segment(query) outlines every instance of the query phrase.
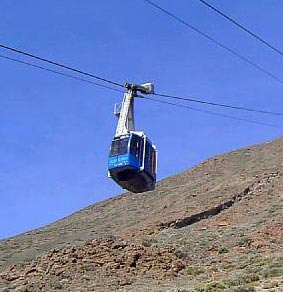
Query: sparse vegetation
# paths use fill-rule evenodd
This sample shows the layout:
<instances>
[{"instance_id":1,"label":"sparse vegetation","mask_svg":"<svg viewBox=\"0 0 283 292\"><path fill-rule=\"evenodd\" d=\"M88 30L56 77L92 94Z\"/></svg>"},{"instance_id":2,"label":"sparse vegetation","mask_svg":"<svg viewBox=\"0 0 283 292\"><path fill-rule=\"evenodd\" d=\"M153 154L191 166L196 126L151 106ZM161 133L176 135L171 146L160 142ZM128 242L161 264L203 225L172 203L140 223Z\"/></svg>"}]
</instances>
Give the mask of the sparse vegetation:
<instances>
[{"instance_id":1,"label":"sparse vegetation","mask_svg":"<svg viewBox=\"0 0 283 292\"><path fill-rule=\"evenodd\" d=\"M221 282L217 281L202 285L196 287L195 290L199 292L221 292L225 290L228 287Z\"/></svg>"},{"instance_id":2,"label":"sparse vegetation","mask_svg":"<svg viewBox=\"0 0 283 292\"><path fill-rule=\"evenodd\" d=\"M197 276L205 272L205 269L203 267L197 266L188 266L186 269L186 271L188 275Z\"/></svg>"},{"instance_id":3,"label":"sparse vegetation","mask_svg":"<svg viewBox=\"0 0 283 292\"><path fill-rule=\"evenodd\" d=\"M223 246L219 248L218 251L219 254L229 253L229 248L225 246Z\"/></svg>"},{"instance_id":4,"label":"sparse vegetation","mask_svg":"<svg viewBox=\"0 0 283 292\"><path fill-rule=\"evenodd\" d=\"M158 242L153 238L146 237L145 239L144 237L141 241L142 245L146 247L149 247Z\"/></svg>"},{"instance_id":5,"label":"sparse vegetation","mask_svg":"<svg viewBox=\"0 0 283 292\"><path fill-rule=\"evenodd\" d=\"M246 237L244 237L240 239L238 243L238 246L242 247L246 247L250 246L251 242L251 239Z\"/></svg>"},{"instance_id":6,"label":"sparse vegetation","mask_svg":"<svg viewBox=\"0 0 283 292\"><path fill-rule=\"evenodd\" d=\"M263 270L262 274L264 278L274 277L278 277L283 275L283 266L282 268L276 267L270 267L272 268L267 268L264 270Z\"/></svg>"},{"instance_id":7,"label":"sparse vegetation","mask_svg":"<svg viewBox=\"0 0 283 292\"><path fill-rule=\"evenodd\" d=\"M241 286L243 285L240 286L231 288L226 291L229 292L256 292L256 289L254 287L248 286Z\"/></svg>"},{"instance_id":8,"label":"sparse vegetation","mask_svg":"<svg viewBox=\"0 0 283 292\"><path fill-rule=\"evenodd\" d=\"M237 275L232 277L232 278L225 279L223 282L229 287L234 286L238 286L246 284L255 282L259 280L259 275L255 274L240 274L242 275Z\"/></svg>"},{"instance_id":9,"label":"sparse vegetation","mask_svg":"<svg viewBox=\"0 0 283 292\"><path fill-rule=\"evenodd\" d=\"M59 290L63 289L63 285L61 284L59 280L55 279L51 282L51 287L55 289L55 290Z\"/></svg>"},{"instance_id":10,"label":"sparse vegetation","mask_svg":"<svg viewBox=\"0 0 283 292\"><path fill-rule=\"evenodd\" d=\"M188 256L188 252L184 250L178 249L174 251L174 254L180 259L186 259Z\"/></svg>"}]
</instances>

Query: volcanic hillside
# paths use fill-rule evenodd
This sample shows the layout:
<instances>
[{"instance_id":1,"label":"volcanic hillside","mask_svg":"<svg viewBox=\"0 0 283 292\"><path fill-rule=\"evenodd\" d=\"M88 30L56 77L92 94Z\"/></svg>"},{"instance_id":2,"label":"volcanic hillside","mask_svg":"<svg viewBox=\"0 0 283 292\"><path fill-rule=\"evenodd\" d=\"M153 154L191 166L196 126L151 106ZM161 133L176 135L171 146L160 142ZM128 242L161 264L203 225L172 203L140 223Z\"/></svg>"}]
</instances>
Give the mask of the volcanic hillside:
<instances>
[{"instance_id":1,"label":"volcanic hillside","mask_svg":"<svg viewBox=\"0 0 283 292\"><path fill-rule=\"evenodd\" d=\"M174 291L197 291L201 292L226 291L283 291L283 168L283 138L274 141L236 151L212 158L185 172L161 181L154 191L141 194L127 193L91 206L48 226L8 239L0 241L0 291L36 292L41 291Z\"/></svg>"}]
</instances>

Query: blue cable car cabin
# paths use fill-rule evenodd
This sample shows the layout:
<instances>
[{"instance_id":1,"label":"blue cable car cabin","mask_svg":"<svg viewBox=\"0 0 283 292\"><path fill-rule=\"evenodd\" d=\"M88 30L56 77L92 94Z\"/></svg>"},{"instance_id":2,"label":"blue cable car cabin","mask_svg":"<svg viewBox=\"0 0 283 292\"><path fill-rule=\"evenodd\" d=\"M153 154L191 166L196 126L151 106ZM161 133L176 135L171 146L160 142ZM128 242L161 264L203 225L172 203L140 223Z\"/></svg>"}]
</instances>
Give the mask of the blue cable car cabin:
<instances>
[{"instance_id":1,"label":"blue cable car cabin","mask_svg":"<svg viewBox=\"0 0 283 292\"><path fill-rule=\"evenodd\" d=\"M156 177L157 161L156 148L145 135L138 133L131 132L131 133L119 137L115 137L112 142L108 162L108 172L110 177L123 188L135 193L139 193L155 189Z\"/></svg>"}]
</instances>

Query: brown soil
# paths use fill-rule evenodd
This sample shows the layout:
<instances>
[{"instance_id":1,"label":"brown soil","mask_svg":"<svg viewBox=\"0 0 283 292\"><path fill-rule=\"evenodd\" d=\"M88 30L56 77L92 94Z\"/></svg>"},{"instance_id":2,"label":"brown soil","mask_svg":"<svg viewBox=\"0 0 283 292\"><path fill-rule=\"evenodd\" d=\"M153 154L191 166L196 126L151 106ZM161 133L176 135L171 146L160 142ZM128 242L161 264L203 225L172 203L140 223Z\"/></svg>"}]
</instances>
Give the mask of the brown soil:
<instances>
[{"instance_id":1,"label":"brown soil","mask_svg":"<svg viewBox=\"0 0 283 292\"><path fill-rule=\"evenodd\" d=\"M0 242L0 291L19 291L23 292L50 291L194 291L202 292L225 291L283 291L283 168L283 141L281 138L271 142L250 147L212 158L185 172L161 181L154 191L141 194L126 193L118 197L98 203L50 225Z\"/></svg>"}]
</instances>

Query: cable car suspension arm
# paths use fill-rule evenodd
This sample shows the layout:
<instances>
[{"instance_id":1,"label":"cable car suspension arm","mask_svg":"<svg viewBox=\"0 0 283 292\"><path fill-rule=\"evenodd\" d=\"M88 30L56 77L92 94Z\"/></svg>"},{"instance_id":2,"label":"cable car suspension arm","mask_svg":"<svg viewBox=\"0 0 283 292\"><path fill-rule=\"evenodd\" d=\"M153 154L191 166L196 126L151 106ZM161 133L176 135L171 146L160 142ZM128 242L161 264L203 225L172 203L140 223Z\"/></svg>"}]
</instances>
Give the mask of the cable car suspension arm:
<instances>
[{"instance_id":1,"label":"cable car suspension arm","mask_svg":"<svg viewBox=\"0 0 283 292\"><path fill-rule=\"evenodd\" d=\"M116 130L115 137L117 137L128 134L130 132L135 130L134 117L134 97L138 97L137 91L138 92L140 92L144 94L153 94L154 92L154 85L151 83L146 83L142 85L136 85L127 83L123 86L127 89L127 91L124 95L122 105L120 109L118 109L116 104L115 107L114 114L118 116L118 124Z\"/></svg>"}]
</instances>

